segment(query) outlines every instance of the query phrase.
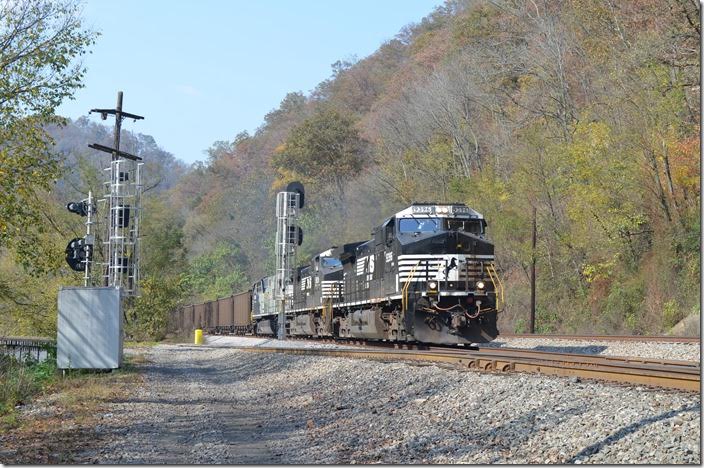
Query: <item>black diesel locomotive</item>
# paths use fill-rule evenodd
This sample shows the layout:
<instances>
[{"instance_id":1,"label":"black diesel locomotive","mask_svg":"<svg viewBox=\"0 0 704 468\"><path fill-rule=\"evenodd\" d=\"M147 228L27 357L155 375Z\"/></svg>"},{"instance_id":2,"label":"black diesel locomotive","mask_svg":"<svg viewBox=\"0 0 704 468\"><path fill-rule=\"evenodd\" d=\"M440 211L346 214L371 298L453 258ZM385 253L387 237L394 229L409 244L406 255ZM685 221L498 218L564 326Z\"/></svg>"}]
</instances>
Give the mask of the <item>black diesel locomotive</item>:
<instances>
[{"instance_id":1,"label":"black diesel locomotive","mask_svg":"<svg viewBox=\"0 0 704 468\"><path fill-rule=\"evenodd\" d=\"M415 203L386 220L372 231L372 239L331 248L317 255L306 265L296 269L291 290L287 291L286 314L287 336L353 338L436 344L466 344L492 341L498 336L497 313L502 301L502 287L494 265L494 246L486 237L486 222L481 214L463 204ZM272 335L276 333L278 316L274 296L274 276L261 278L246 294L250 301L218 301L184 308L176 312L177 328L202 327L211 332L228 332ZM219 304L249 305L249 310L220 310Z\"/></svg>"}]
</instances>

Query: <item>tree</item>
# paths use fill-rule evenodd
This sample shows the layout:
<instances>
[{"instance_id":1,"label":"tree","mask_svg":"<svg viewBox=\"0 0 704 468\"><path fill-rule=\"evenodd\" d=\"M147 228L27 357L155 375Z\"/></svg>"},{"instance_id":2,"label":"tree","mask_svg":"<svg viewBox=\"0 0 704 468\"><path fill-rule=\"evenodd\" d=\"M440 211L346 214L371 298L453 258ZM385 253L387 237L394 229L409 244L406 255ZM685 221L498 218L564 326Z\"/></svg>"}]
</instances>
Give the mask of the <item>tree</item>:
<instances>
[{"instance_id":1,"label":"tree","mask_svg":"<svg viewBox=\"0 0 704 468\"><path fill-rule=\"evenodd\" d=\"M347 179L358 174L364 165L365 141L361 139L352 119L335 110L323 108L292 130L283 145L277 148L273 163L282 178L302 178L320 186L331 184L341 205L344 204L344 195Z\"/></svg>"},{"instance_id":2,"label":"tree","mask_svg":"<svg viewBox=\"0 0 704 468\"><path fill-rule=\"evenodd\" d=\"M94 41L95 33L81 28L79 3L73 0L48 1L44 0L0 0L0 247L13 247L24 265L36 267L36 261L41 255L37 248L36 236L42 232L43 226L39 194L50 189L61 171L58 157L51 152L52 141L44 129L47 124L63 122L53 114L63 100L70 97L81 84L85 70L77 60Z\"/></svg>"},{"instance_id":3,"label":"tree","mask_svg":"<svg viewBox=\"0 0 704 468\"><path fill-rule=\"evenodd\" d=\"M210 252L195 258L188 267L187 271L182 274L182 283L187 292L204 300L212 300L245 290L250 285L244 271L248 262L246 257L236 245L229 245L221 243Z\"/></svg>"},{"instance_id":4,"label":"tree","mask_svg":"<svg viewBox=\"0 0 704 468\"><path fill-rule=\"evenodd\" d=\"M178 279L172 277L148 276L141 281L142 295L134 299L134 304L130 310L131 321L127 325L127 333L133 339L141 340L146 339L160 340L165 337L169 313L180 305L184 292Z\"/></svg>"}]
</instances>

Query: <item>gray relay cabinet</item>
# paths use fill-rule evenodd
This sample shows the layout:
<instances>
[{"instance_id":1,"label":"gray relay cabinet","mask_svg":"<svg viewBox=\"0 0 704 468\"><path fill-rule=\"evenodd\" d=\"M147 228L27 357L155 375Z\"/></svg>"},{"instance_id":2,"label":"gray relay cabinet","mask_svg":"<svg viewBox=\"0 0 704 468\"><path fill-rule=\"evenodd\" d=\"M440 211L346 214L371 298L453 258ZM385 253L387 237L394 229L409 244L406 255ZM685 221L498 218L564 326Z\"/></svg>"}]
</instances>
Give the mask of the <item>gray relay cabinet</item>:
<instances>
[{"instance_id":1,"label":"gray relay cabinet","mask_svg":"<svg viewBox=\"0 0 704 468\"><path fill-rule=\"evenodd\" d=\"M58 302L57 345L57 367L61 369L116 369L122 365L123 341L121 299L121 292L119 288L109 287L63 287L59 289Z\"/></svg>"}]
</instances>

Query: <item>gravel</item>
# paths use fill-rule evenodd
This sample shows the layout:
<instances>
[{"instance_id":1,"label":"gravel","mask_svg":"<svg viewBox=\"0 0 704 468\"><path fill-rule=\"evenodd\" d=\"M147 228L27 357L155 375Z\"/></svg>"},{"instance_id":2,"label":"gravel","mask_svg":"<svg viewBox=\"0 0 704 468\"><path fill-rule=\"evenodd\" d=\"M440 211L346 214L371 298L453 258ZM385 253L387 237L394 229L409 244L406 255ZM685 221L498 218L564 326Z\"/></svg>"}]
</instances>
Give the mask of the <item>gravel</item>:
<instances>
[{"instance_id":1,"label":"gravel","mask_svg":"<svg viewBox=\"0 0 704 468\"><path fill-rule=\"evenodd\" d=\"M307 340L280 340L272 338L264 338L240 336L234 336L204 335L205 344L209 346L218 347L266 347L285 348L324 349L359 349L358 347L332 343L324 343Z\"/></svg>"},{"instance_id":2,"label":"gravel","mask_svg":"<svg viewBox=\"0 0 704 468\"><path fill-rule=\"evenodd\" d=\"M78 462L123 463L222 463L226 464L401 463L689 463L700 464L700 394L522 374L493 374L455 370L434 366L322 357L249 352L235 349L181 345L160 345L148 350L144 383L128 401L115 402L103 418L105 441L84 451Z\"/></svg>"},{"instance_id":3,"label":"gravel","mask_svg":"<svg viewBox=\"0 0 704 468\"><path fill-rule=\"evenodd\" d=\"M630 356L655 359L700 361L700 343L669 343L618 341L589 341L558 339L528 338L504 338L500 337L495 341L482 345L488 347L505 347L534 349L544 351L619 356Z\"/></svg>"}]
</instances>

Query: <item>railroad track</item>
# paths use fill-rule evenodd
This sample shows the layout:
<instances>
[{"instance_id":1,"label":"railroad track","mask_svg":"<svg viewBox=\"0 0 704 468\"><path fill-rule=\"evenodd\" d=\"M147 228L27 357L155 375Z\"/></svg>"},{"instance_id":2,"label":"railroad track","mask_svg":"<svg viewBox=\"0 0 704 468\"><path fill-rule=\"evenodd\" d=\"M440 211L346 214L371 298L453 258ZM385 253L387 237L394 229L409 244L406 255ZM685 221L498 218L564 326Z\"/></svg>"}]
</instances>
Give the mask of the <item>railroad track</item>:
<instances>
[{"instance_id":1,"label":"railroad track","mask_svg":"<svg viewBox=\"0 0 704 468\"><path fill-rule=\"evenodd\" d=\"M402 360L449 364L464 369L493 372L516 372L537 373L547 375L575 377L691 391L700 391L700 365L696 362L564 353L559 353L512 348L491 348L469 349L430 347L423 349L398 349L400 347L372 345L366 343L358 349L290 348L262 347L235 347L248 352L261 352L374 359L387 361ZM355 344L354 342L342 343L337 344Z\"/></svg>"}]
</instances>

